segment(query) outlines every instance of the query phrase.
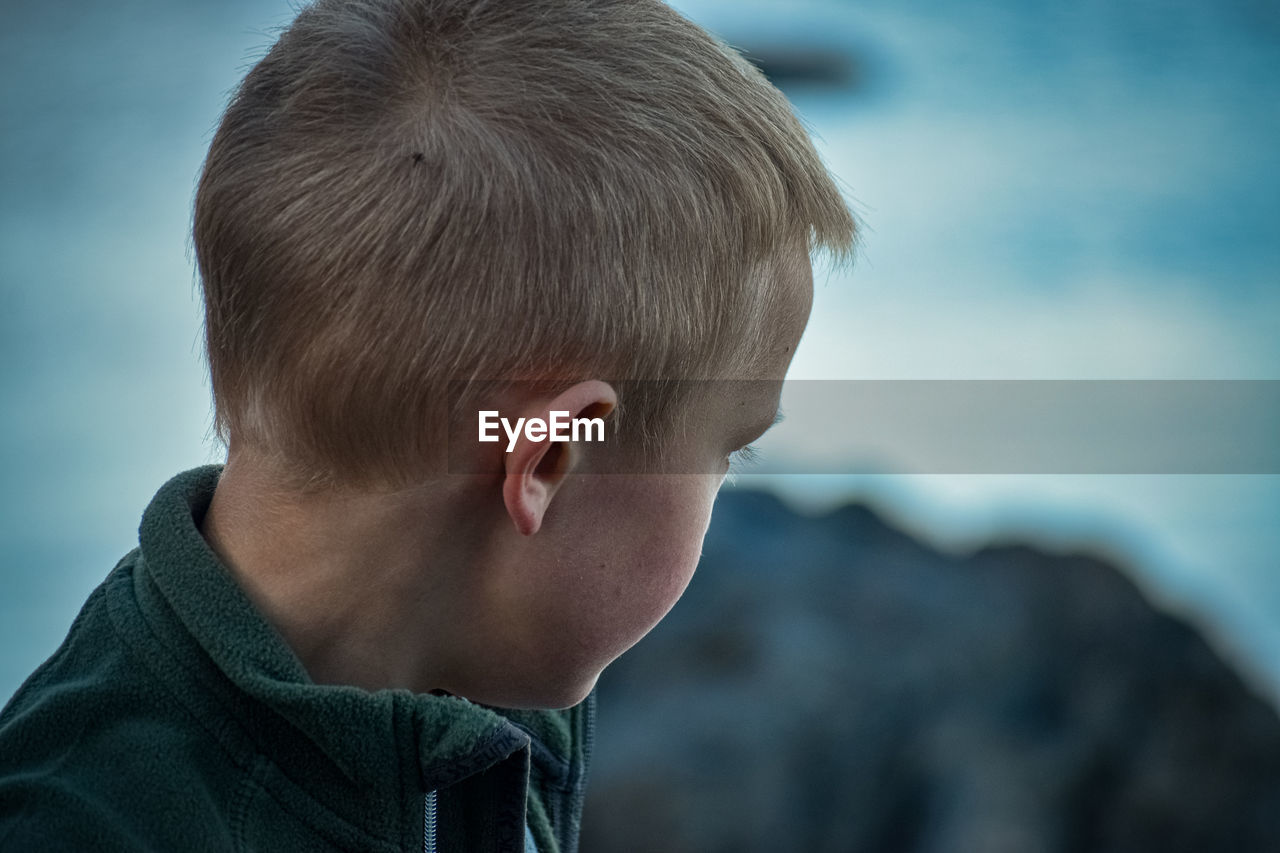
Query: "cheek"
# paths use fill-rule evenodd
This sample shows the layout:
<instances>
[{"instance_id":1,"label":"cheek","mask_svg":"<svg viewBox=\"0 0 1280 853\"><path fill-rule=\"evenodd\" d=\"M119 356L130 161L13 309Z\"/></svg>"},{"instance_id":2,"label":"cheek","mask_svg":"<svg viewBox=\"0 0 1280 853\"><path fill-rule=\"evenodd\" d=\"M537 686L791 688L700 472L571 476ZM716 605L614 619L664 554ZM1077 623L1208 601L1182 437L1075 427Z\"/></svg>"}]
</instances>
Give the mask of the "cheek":
<instances>
[{"instance_id":1,"label":"cheek","mask_svg":"<svg viewBox=\"0 0 1280 853\"><path fill-rule=\"evenodd\" d=\"M608 624L600 626L607 636L609 651L616 657L647 634L677 602L693 576L700 558L703 540L709 523L716 483L707 478L688 475L687 481L663 484L636 505L645 510L632 517L628 539L632 546L613 555L612 579Z\"/></svg>"},{"instance_id":2,"label":"cheek","mask_svg":"<svg viewBox=\"0 0 1280 853\"><path fill-rule=\"evenodd\" d=\"M636 561L634 568L643 580L632 591L636 619L643 624L642 634L647 632L674 606L685 590L695 572L700 557L705 525L698 525L696 531L690 527L667 531L669 535L662 536L661 531L655 530L655 536L645 554Z\"/></svg>"},{"instance_id":3,"label":"cheek","mask_svg":"<svg viewBox=\"0 0 1280 853\"><path fill-rule=\"evenodd\" d=\"M700 560L705 536L709 526L715 492L713 488L704 499L691 507L688 515L681 518L677 528L670 531L670 537L664 540L670 544L664 559L671 582L677 586L672 603L682 593L689 582Z\"/></svg>"},{"instance_id":4,"label":"cheek","mask_svg":"<svg viewBox=\"0 0 1280 853\"><path fill-rule=\"evenodd\" d=\"M558 633L563 656L597 672L647 634L677 602L696 570L719 479L697 475L666 475L652 478L632 478L580 505L578 548L567 549L552 589L544 589L556 602L563 631Z\"/></svg>"}]
</instances>

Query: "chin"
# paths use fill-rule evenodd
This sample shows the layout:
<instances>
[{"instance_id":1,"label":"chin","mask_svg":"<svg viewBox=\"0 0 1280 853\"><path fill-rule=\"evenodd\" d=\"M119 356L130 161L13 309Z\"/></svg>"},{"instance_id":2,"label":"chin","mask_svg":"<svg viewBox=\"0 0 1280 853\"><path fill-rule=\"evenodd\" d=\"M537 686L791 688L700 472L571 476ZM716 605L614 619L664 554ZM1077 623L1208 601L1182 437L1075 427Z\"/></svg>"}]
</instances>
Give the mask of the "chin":
<instances>
[{"instance_id":1,"label":"chin","mask_svg":"<svg viewBox=\"0 0 1280 853\"><path fill-rule=\"evenodd\" d=\"M590 678L561 683L542 683L534 685L522 685L518 688L508 684L502 688L483 692L484 698L479 698L482 694L478 691L469 699L488 706L512 710L564 710L582 703L595 686L600 673L596 672Z\"/></svg>"},{"instance_id":2,"label":"chin","mask_svg":"<svg viewBox=\"0 0 1280 853\"><path fill-rule=\"evenodd\" d=\"M561 686L536 697L536 703L527 707L547 710L562 710L574 707L584 701L596 684L600 673L597 672L587 680Z\"/></svg>"}]
</instances>

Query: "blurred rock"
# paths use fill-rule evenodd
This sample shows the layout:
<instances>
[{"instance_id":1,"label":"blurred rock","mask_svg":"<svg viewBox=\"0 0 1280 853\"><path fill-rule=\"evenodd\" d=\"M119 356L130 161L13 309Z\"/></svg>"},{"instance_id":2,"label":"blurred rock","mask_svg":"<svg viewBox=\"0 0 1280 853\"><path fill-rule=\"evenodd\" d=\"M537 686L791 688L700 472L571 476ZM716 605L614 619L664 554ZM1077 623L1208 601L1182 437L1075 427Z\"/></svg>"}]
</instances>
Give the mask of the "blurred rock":
<instances>
[{"instance_id":1,"label":"blurred rock","mask_svg":"<svg viewBox=\"0 0 1280 853\"><path fill-rule=\"evenodd\" d=\"M1190 627L1151 606L1117 568L1090 556L1050 554L1023 546L990 547L963 558L945 555L891 527L864 506L849 505L819 519L797 515L768 494L728 491L720 496L700 567L684 597L655 631L602 675L595 758L582 835L583 852L847 851L957 853L1280 851L1280 719Z\"/></svg>"}]
</instances>

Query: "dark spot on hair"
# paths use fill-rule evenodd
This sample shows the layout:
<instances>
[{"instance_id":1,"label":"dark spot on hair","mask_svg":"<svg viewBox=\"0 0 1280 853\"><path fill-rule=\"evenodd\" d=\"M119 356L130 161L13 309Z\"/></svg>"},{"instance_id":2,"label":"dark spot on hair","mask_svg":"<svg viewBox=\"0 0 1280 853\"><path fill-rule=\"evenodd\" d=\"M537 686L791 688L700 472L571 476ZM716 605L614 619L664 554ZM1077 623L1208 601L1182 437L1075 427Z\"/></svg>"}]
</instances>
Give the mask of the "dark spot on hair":
<instances>
[{"instance_id":1,"label":"dark spot on hair","mask_svg":"<svg viewBox=\"0 0 1280 853\"><path fill-rule=\"evenodd\" d=\"M425 158L423 152L414 152L412 155L412 159L415 165L423 163Z\"/></svg>"}]
</instances>

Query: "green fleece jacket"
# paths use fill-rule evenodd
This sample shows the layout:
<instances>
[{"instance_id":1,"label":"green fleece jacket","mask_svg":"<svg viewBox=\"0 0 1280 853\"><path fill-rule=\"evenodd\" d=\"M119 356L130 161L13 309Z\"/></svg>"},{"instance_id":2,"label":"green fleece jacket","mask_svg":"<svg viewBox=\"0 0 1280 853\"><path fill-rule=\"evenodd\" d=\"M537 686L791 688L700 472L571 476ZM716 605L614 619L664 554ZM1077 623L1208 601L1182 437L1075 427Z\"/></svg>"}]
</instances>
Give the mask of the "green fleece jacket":
<instances>
[{"instance_id":1,"label":"green fleece jacket","mask_svg":"<svg viewBox=\"0 0 1280 853\"><path fill-rule=\"evenodd\" d=\"M198 531L219 476L221 466L207 466L180 474L161 488L143 515L139 543L92 593L58 651L30 677L0 714L0 851L57 851L415 851L523 853L527 826L540 853L576 852L594 712L594 696L566 711L499 711L450 696L314 684L278 633L260 616Z\"/></svg>"}]
</instances>

